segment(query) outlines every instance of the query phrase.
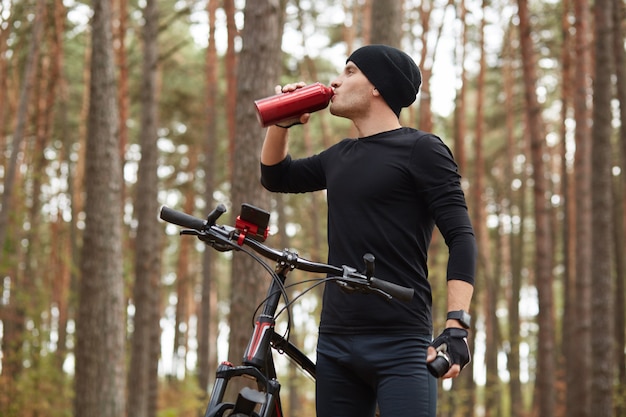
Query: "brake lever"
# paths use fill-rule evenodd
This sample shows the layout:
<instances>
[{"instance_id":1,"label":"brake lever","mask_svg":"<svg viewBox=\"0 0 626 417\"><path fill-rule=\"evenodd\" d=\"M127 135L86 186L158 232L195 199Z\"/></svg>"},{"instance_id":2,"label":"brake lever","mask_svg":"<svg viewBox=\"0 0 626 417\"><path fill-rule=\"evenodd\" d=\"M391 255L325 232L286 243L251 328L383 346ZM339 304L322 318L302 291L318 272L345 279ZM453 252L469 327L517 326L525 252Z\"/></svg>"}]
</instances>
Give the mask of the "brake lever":
<instances>
[{"instance_id":1,"label":"brake lever","mask_svg":"<svg viewBox=\"0 0 626 417\"><path fill-rule=\"evenodd\" d=\"M335 283L345 292L349 294L351 294L357 291L358 289L355 287L349 284L348 282L340 280L335 281Z\"/></svg>"},{"instance_id":2,"label":"brake lever","mask_svg":"<svg viewBox=\"0 0 626 417\"><path fill-rule=\"evenodd\" d=\"M343 280L339 279L335 281L337 285L339 285L342 290L347 293L350 294L357 292L366 294L373 293L383 297L386 301L391 301L394 297L382 290L378 288L372 287L369 283L365 284L360 284L357 286L351 285L349 277L344 277L348 280Z\"/></svg>"},{"instance_id":3,"label":"brake lever","mask_svg":"<svg viewBox=\"0 0 626 417\"><path fill-rule=\"evenodd\" d=\"M370 291L375 293L384 298L385 298L385 300L390 302L393 298L391 295L384 291L377 288L376 288L369 286Z\"/></svg>"},{"instance_id":4,"label":"brake lever","mask_svg":"<svg viewBox=\"0 0 626 417\"><path fill-rule=\"evenodd\" d=\"M374 287L370 284L371 274L373 275L374 269L373 265L374 261L374 257L370 254L365 254L364 259L366 266L365 278L366 283L360 283L357 285L351 285L350 280L363 280L363 274L358 273L356 269L345 265L343 267L343 277L346 280L337 280L336 283L340 286L342 290L350 294L355 292L368 293L373 293L383 297L386 301L390 301L394 298L390 294L378 288Z\"/></svg>"},{"instance_id":5,"label":"brake lever","mask_svg":"<svg viewBox=\"0 0 626 417\"><path fill-rule=\"evenodd\" d=\"M203 233L200 232L200 231L193 229L184 229L179 232L180 235L189 235L196 236L200 237Z\"/></svg>"},{"instance_id":6,"label":"brake lever","mask_svg":"<svg viewBox=\"0 0 626 417\"><path fill-rule=\"evenodd\" d=\"M350 294L360 290L361 291L358 287L352 285L347 281L341 280L337 280L335 284L339 285L342 290ZM342 279L343 278L350 280L352 274L356 273L356 269L345 265L344 264L343 269Z\"/></svg>"},{"instance_id":7,"label":"brake lever","mask_svg":"<svg viewBox=\"0 0 626 417\"><path fill-rule=\"evenodd\" d=\"M193 229L184 229L180 231L180 235L188 235L195 236L206 244L212 247L216 250L220 252L227 252L232 250L239 249L237 247L228 241L221 239L217 238L213 235L205 232L206 231L200 231Z\"/></svg>"}]
</instances>

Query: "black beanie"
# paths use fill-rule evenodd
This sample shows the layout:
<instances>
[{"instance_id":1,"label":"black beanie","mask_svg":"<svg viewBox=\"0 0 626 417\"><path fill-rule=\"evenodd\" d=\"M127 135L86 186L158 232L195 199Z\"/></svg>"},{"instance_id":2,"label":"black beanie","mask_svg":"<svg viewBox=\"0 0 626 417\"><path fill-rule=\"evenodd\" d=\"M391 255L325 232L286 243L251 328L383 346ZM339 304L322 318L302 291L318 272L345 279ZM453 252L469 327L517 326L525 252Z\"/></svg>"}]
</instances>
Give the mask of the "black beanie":
<instances>
[{"instance_id":1,"label":"black beanie","mask_svg":"<svg viewBox=\"0 0 626 417\"><path fill-rule=\"evenodd\" d=\"M410 106L415 100L421 84L421 75L418 67L410 56L401 50L385 45L368 45L360 48L352 53L345 63L352 61L364 74L380 93L383 98L398 117L401 109Z\"/></svg>"}]
</instances>

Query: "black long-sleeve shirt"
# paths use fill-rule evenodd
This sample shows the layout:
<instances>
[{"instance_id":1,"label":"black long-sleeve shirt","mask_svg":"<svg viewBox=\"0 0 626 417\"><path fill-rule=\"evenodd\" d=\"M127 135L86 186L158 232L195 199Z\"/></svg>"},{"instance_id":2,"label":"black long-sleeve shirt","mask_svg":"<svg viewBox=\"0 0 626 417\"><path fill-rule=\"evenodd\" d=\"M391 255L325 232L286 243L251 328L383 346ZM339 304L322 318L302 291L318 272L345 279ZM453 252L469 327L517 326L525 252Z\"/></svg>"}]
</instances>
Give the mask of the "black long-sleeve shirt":
<instances>
[{"instance_id":1,"label":"black long-sleeve shirt","mask_svg":"<svg viewBox=\"0 0 626 417\"><path fill-rule=\"evenodd\" d=\"M434 226L439 228L449 248L449 256L447 278L474 283L476 244L456 163L448 147L437 136L409 128L402 128L358 139L346 139L311 157L293 160L290 156L274 166L261 165L261 182L269 191L295 193L327 189L329 263L339 266L345 264L362 270L364 253L371 253L376 257L374 276L415 289L413 302L387 301L374 294L347 294L336 285L326 285L319 332L362 333L390 332L403 333L432 333L431 289L428 279L427 254Z\"/></svg>"}]
</instances>

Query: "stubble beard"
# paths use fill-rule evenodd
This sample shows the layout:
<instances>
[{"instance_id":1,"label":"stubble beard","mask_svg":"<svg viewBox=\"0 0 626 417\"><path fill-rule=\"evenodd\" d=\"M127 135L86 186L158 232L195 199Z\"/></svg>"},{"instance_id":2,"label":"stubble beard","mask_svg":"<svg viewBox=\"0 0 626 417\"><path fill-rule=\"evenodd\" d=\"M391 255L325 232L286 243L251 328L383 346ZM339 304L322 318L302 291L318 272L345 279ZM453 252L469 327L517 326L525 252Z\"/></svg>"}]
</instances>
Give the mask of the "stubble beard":
<instances>
[{"instance_id":1,"label":"stubble beard","mask_svg":"<svg viewBox=\"0 0 626 417\"><path fill-rule=\"evenodd\" d=\"M367 112L369 108L369 103L365 97L355 97L351 100L349 102L343 103L336 99L331 102L329 110L332 115L339 117L346 118L352 120L361 116Z\"/></svg>"}]
</instances>

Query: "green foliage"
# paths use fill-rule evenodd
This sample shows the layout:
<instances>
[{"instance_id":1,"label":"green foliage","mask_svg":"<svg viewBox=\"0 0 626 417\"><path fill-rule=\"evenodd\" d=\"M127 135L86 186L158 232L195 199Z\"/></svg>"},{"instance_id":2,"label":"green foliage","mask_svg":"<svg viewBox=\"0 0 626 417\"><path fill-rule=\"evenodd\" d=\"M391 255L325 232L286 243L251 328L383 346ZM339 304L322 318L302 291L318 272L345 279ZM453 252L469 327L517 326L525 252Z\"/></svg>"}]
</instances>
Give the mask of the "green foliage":
<instances>
[{"instance_id":1,"label":"green foliage","mask_svg":"<svg viewBox=\"0 0 626 417\"><path fill-rule=\"evenodd\" d=\"M205 411L207 401L206 394L199 388L195 377L190 377L181 381L169 378L165 380L161 381L159 391L159 404L157 417L196 417Z\"/></svg>"},{"instance_id":2,"label":"green foliage","mask_svg":"<svg viewBox=\"0 0 626 417\"><path fill-rule=\"evenodd\" d=\"M29 366L25 367L16 381L9 409L4 411L6 417L35 417L39 416L54 417L69 417L73 415L72 409L73 393L73 377L61 371L59 365L59 358L49 353L33 357L35 362L29 362Z\"/></svg>"}]
</instances>

